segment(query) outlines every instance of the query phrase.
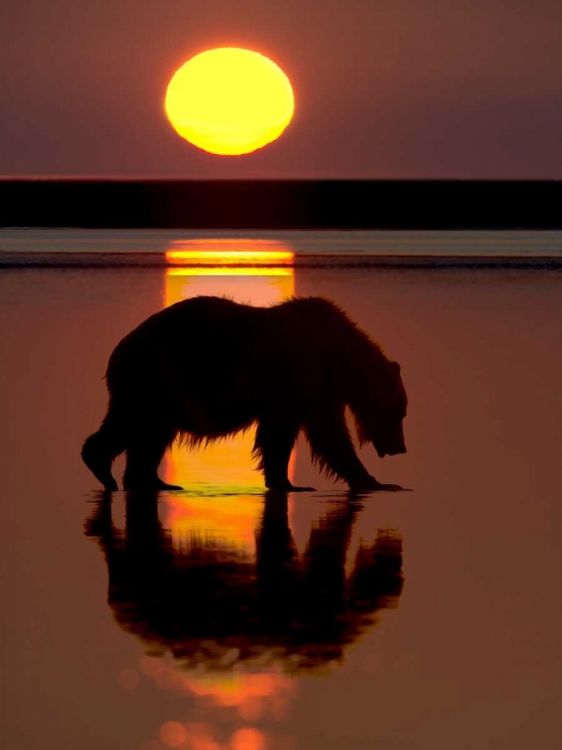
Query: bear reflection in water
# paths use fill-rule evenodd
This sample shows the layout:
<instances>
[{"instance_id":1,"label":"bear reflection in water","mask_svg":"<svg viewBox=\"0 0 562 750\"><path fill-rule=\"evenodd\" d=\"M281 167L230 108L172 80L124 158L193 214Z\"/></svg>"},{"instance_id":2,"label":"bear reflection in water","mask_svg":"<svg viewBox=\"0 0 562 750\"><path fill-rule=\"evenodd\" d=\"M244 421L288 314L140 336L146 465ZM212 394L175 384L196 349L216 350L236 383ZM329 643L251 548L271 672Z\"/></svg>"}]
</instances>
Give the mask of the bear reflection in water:
<instances>
[{"instance_id":1,"label":"bear reflection in water","mask_svg":"<svg viewBox=\"0 0 562 750\"><path fill-rule=\"evenodd\" d=\"M374 543L361 543L350 570L345 566L353 525L363 505L356 499L346 498L332 506L311 531L306 551L299 556L289 527L287 495L270 491L265 498L262 518L256 533L256 556L217 544L210 535L194 540L182 550L173 549L170 533L159 522L156 497L128 493L124 534L112 522L112 502L110 493L102 493L86 526L86 534L97 542L104 553L109 575L108 603L120 627L140 638L152 655L169 652L187 668L231 669L235 664L262 667L272 663L293 673L343 659L344 646L353 642L364 630L375 623L380 609L395 607L403 587L401 536L390 530L379 530Z\"/></svg>"},{"instance_id":2,"label":"bear reflection in water","mask_svg":"<svg viewBox=\"0 0 562 750\"><path fill-rule=\"evenodd\" d=\"M294 487L287 476L290 454L300 432L304 430L314 459L327 474L343 480L355 491L400 490L399 485L384 485L371 476L357 456L345 420L346 406L355 417L360 443L372 443L380 457L406 452L402 425L408 404L398 364L388 359L379 346L360 330L336 304L320 297L295 298L269 308L252 307L217 297L199 297L177 303L148 318L117 345L109 360L106 377L109 394L109 408L99 430L85 441L82 451L83 461L108 491L118 489L111 471L114 458L125 451L127 459L123 482L125 490L182 489L165 484L156 474L164 453L177 437L190 444L212 441L257 425L254 451L268 488L283 491L310 489Z\"/></svg>"}]
</instances>

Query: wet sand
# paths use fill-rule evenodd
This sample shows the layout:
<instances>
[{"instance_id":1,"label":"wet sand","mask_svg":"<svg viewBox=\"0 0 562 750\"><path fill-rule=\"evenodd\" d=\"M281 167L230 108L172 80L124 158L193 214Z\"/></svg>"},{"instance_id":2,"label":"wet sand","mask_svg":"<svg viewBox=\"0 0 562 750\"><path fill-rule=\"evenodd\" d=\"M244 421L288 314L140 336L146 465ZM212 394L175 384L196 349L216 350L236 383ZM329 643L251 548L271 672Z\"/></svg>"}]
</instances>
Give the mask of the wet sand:
<instances>
[{"instance_id":1,"label":"wet sand","mask_svg":"<svg viewBox=\"0 0 562 750\"><path fill-rule=\"evenodd\" d=\"M295 275L230 277L170 275L161 270L11 270L0 273L0 387L3 489L1 534L3 691L1 731L3 747L157 750L172 747L207 750L415 748L424 750L494 748L555 750L561 746L562 556L560 549L562 465L562 273L537 271L366 271L298 269ZM287 293L326 295L338 301L401 365L411 404L405 426L408 454L379 461L372 449L361 452L366 465L381 481L401 483L413 492L372 494L349 503L345 488L317 475L303 442L298 445L292 470L295 481L319 491L289 496L286 504L266 498L243 441L191 457L176 450L164 468L165 476L182 479L187 491L160 495L158 507L134 503L121 492L105 499L78 456L83 438L97 428L105 410L104 367L115 343L146 316L186 295L224 291L242 300L265 304Z\"/></svg>"}]
</instances>

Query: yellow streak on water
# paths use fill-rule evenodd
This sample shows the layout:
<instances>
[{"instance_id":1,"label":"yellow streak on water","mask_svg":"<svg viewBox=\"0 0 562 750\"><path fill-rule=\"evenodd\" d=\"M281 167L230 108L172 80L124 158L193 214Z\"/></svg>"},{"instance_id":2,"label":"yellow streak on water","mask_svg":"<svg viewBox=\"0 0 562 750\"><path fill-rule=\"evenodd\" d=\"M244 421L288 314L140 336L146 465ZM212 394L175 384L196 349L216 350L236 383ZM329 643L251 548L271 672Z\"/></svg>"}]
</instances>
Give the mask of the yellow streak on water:
<instances>
[{"instance_id":1,"label":"yellow streak on water","mask_svg":"<svg viewBox=\"0 0 562 750\"><path fill-rule=\"evenodd\" d=\"M264 269L257 267L236 267L220 266L218 267L192 267L188 269L182 268L173 268L167 269L167 273L171 276L242 276L246 277L251 276L255 276L264 277ZM293 277L292 270L284 268L267 268L267 277L283 276L288 277Z\"/></svg>"}]
</instances>

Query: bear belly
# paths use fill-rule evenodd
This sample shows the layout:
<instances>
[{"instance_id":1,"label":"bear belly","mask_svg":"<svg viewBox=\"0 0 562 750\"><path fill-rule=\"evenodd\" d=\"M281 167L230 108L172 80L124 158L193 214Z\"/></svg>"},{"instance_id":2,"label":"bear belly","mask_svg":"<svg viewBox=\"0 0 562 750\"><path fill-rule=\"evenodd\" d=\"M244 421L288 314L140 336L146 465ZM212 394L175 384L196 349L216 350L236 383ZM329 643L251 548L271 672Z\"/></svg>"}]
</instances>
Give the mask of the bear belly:
<instances>
[{"instance_id":1,"label":"bear belly","mask_svg":"<svg viewBox=\"0 0 562 750\"><path fill-rule=\"evenodd\" d=\"M177 426L180 432L190 434L198 438L207 438L211 439L229 436L248 428L259 418L252 408L243 407L239 404L227 407L223 404L211 403L206 405L190 400L179 415Z\"/></svg>"}]
</instances>

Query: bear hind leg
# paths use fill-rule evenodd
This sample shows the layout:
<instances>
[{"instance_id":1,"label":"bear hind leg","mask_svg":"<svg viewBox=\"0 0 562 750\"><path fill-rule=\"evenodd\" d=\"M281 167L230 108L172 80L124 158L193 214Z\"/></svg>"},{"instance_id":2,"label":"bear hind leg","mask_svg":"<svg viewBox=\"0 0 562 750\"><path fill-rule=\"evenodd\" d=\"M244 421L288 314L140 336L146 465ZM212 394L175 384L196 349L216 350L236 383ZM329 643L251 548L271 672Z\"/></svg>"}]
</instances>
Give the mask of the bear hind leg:
<instances>
[{"instance_id":1,"label":"bear hind leg","mask_svg":"<svg viewBox=\"0 0 562 750\"><path fill-rule=\"evenodd\" d=\"M114 491L118 489L117 483L112 474L111 470L114 459L125 450L126 444L120 425L113 412L109 411L99 430L87 438L82 448L81 455L85 464L107 491Z\"/></svg>"},{"instance_id":2,"label":"bear hind leg","mask_svg":"<svg viewBox=\"0 0 562 750\"><path fill-rule=\"evenodd\" d=\"M142 429L136 430L134 436L130 440L125 451L127 455L125 472L123 478L123 486L125 490L182 490L181 486L168 484L159 478L158 469L162 458L166 450L174 440L177 430L170 428L147 426Z\"/></svg>"}]
</instances>

